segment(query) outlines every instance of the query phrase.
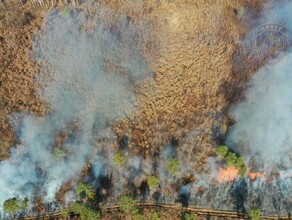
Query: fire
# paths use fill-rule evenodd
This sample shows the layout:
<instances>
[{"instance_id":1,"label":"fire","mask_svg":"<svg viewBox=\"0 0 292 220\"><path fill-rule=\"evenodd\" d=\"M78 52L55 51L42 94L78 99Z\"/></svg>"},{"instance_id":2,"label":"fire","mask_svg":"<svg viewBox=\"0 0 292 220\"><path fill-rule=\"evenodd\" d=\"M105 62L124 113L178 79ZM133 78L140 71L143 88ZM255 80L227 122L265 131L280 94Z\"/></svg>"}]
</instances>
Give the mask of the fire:
<instances>
[{"instance_id":1,"label":"fire","mask_svg":"<svg viewBox=\"0 0 292 220\"><path fill-rule=\"evenodd\" d=\"M221 168L219 169L219 173L217 177L216 178L217 181L220 182L228 181L229 182L233 182L239 175L239 170L236 168L232 166L230 166L226 168Z\"/></svg>"},{"instance_id":2,"label":"fire","mask_svg":"<svg viewBox=\"0 0 292 220\"><path fill-rule=\"evenodd\" d=\"M216 179L219 182L232 182L236 180L239 176L239 169L235 167L231 166L230 166L226 168L221 168L219 169L219 173ZM247 177L251 179L251 180L255 180L258 178L265 177L265 173L257 172L253 172L248 169L246 173Z\"/></svg>"},{"instance_id":3,"label":"fire","mask_svg":"<svg viewBox=\"0 0 292 220\"><path fill-rule=\"evenodd\" d=\"M247 170L247 176L252 180L256 180L258 178L265 177L265 173L257 172L253 172L249 170Z\"/></svg>"}]
</instances>

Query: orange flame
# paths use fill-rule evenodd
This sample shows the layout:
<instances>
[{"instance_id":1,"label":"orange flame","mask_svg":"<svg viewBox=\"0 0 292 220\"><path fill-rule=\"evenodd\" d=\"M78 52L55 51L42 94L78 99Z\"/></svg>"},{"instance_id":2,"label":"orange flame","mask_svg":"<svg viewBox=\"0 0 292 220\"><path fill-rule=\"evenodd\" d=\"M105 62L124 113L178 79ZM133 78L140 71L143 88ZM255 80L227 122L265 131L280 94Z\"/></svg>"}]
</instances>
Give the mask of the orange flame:
<instances>
[{"instance_id":1,"label":"orange flame","mask_svg":"<svg viewBox=\"0 0 292 220\"><path fill-rule=\"evenodd\" d=\"M261 177L265 177L265 173L257 172L253 172L248 169L247 172L247 176L252 180L256 180L256 179Z\"/></svg>"},{"instance_id":2,"label":"orange flame","mask_svg":"<svg viewBox=\"0 0 292 220\"><path fill-rule=\"evenodd\" d=\"M233 182L239 175L239 170L236 168L232 166L230 166L226 168L221 168L219 169L219 173L217 177L216 176L216 180L219 182L223 182L225 181L229 182Z\"/></svg>"},{"instance_id":3,"label":"orange flame","mask_svg":"<svg viewBox=\"0 0 292 220\"><path fill-rule=\"evenodd\" d=\"M219 169L219 173L217 177L216 176L216 181L221 182L232 182L236 180L239 176L239 169L235 167L231 166L230 166L226 168L221 168ZM246 174L251 180L255 180L258 178L265 177L265 173L257 172L253 172L248 169L246 173Z\"/></svg>"}]
</instances>

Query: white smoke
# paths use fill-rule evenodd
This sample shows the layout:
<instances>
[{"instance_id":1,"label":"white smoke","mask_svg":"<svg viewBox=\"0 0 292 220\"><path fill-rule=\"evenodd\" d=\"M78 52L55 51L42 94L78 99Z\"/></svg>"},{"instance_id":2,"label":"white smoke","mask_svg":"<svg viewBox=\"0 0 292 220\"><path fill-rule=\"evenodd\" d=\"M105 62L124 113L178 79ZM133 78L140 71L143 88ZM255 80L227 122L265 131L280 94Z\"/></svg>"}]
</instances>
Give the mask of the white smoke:
<instances>
[{"instance_id":1,"label":"white smoke","mask_svg":"<svg viewBox=\"0 0 292 220\"><path fill-rule=\"evenodd\" d=\"M230 114L236 121L235 125L231 127L227 141L234 149L244 156L247 163L252 157L258 167L270 172L272 168L281 166L284 169L292 168L292 157L291 153L292 147L292 101L291 97L292 93L292 71L291 69L292 55L289 51L288 54L274 66L265 65L254 75L245 94L246 100L232 108ZM271 23L280 24L291 30L292 24L292 16L286 11L291 11L292 7L291 3L287 4L279 4L277 8L264 7L264 16L260 21L261 24Z\"/></svg>"},{"instance_id":2,"label":"white smoke","mask_svg":"<svg viewBox=\"0 0 292 220\"><path fill-rule=\"evenodd\" d=\"M105 17L101 20L92 20L93 25L88 33L84 24L87 18L83 11L72 11L71 17L64 16L57 10L53 10L45 18L43 34L37 40L34 47L36 58L42 68L38 81L42 89L40 96L50 105L51 113L43 118L27 115L23 117L18 135L21 145L15 148L10 159L0 163L0 185L1 189L0 198L0 205L7 199L16 197L33 199L34 195L38 195L47 202L54 201L56 194L63 183L73 178L77 178L90 158L100 160L93 163L94 170L97 176L104 162L102 157L92 155L94 147L93 140L99 136L99 131L107 126L107 124L123 117L127 117L134 111L137 104L133 88L136 82L140 83L146 77L151 77L147 62L143 57L141 49L143 42L142 36L137 36L137 32L142 33L145 27L129 23L124 15L116 19L114 24L106 23L107 19L113 16ZM54 157L53 147L56 135L68 127L72 122L77 122L79 134L63 143L61 147L66 151L66 157L62 159ZM71 194L67 199L75 197ZM102 12L104 8L97 9Z\"/></svg>"}]
</instances>

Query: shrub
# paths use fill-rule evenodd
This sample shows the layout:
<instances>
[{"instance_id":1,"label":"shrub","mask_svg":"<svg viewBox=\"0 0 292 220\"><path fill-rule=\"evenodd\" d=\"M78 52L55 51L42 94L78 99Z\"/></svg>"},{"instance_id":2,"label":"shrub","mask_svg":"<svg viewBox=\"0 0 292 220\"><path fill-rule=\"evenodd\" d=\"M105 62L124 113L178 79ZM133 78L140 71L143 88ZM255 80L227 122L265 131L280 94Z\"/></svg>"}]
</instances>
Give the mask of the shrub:
<instances>
[{"instance_id":1,"label":"shrub","mask_svg":"<svg viewBox=\"0 0 292 220\"><path fill-rule=\"evenodd\" d=\"M254 220L260 220L261 213L260 209L256 208L257 207L253 207L248 211L248 215L249 219Z\"/></svg>"},{"instance_id":2,"label":"shrub","mask_svg":"<svg viewBox=\"0 0 292 220\"><path fill-rule=\"evenodd\" d=\"M178 159L172 159L168 161L167 160L167 164L166 168L169 173L174 174L179 170L179 167L180 163Z\"/></svg>"},{"instance_id":3,"label":"shrub","mask_svg":"<svg viewBox=\"0 0 292 220\"><path fill-rule=\"evenodd\" d=\"M218 146L216 150L216 153L220 159L224 159L226 155L227 155L229 150L228 151L228 147L224 145L225 146Z\"/></svg>"},{"instance_id":4,"label":"shrub","mask_svg":"<svg viewBox=\"0 0 292 220\"><path fill-rule=\"evenodd\" d=\"M123 156L120 152L116 152L113 158L113 162L114 162L116 166L121 167L122 167L124 161L124 157Z\"/></svg>"},{"instance_id":5,"label":"shrub","mask_svg":"<svg viewBox=\"0 0 292 220\"><path fill-rule=\"evenodd\" d=\"M5 213L14 214L20 211L23 211L28 208L28 200L27 198L23 199L20 199L12 198L5 201L4 200L3 206L3 210Z\"/></svg>"},{"instance_id":6,"label":"shrub","mask_svg":"<svg viewBox=\"0 0 292 220\"><path fill-rule=\"evenodd\" d=\"M160 182L158 178L155 176L153 175L147 178L149 179L147 180L149 188L151 189L156 188L159 186Z\"/></svg>"},{"instance_id":7,"label":"shrub","mask_svg":"<svg viewBox=\"0 0 292 220\"><path fill-rule=\"evenodd\" d=\"M95 197L95 193L92 191L91 186L86 183L79 183L76 191L79 195L83 197L83 196L89 198L87 199L93 200Z\"/></svg>"},{"instance_id":8,"label":"shrub","mask_svg":"<svg viewBox=\"0 0 292 220\"><path fill-rule=\"evenodd\" d=\"M125 195L121 197L119 202L120 206L120 210L123 212L128 213L137 213L137 210L135 204L136 203L134 199L131 196Z\"/></svg>"},{"instance_id":9,"label":"shrub","mask_svg":"<svg viewBox=\"0 0 292 220\"><path fill-rule=\"evenodd\" d=\"M97 212L99 211L93 209L90 207L78 202L74 202L72 206L72 211L75 213L81 214L80 215L81 220L99 220L100 218L100 212Z\"/></svg>"},{"instance_id":10,"label":"shrub","mask_svg":"<svg viewBox=\"0 0 292 220\"><path fill-rule=\"evenodd\" d=\"M151 219L152 220L160 220L160 217L158 212L154 212L153 214L152 212Z\"/></svg>"},{"instance_id":11,"label":"shrub","mask_svg":"<svg viewBox=\"0 0 292 220\"><path fill-rule=\"evenodd\" d=\"M184 213L183 218L181 219L186 220L195 220L196 219L196 215L195 215L191 213Z\"/></svg>"}]
</instances>

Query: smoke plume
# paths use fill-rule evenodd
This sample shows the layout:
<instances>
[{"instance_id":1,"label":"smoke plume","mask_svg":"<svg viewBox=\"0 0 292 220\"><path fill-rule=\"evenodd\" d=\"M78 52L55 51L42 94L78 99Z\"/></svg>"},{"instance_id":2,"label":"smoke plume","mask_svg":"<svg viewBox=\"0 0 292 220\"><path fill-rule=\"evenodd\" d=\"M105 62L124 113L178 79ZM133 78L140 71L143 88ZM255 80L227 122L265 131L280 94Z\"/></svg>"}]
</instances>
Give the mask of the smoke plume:
<instances>
[{"instance_id":1,"label":"smoke plume","mask_svg":"<svg viewBox=\"0 0 292 220\"><path fill-rule=\"evenodd\" d=\"M251 158L260 170L269 171L273 168L282 166L282 169L292 169L291 156L292 144L291 146L292 135L291 131L292 127L292 101L291 97L292 91L292 72L290 66L292 59L291 51L288 51L288 54L281 60L273 66L267 65L263 66L255 75L251 81L245 94L246 100L232 108L230 114L236 121L235 125L231 127L227 142L237 151L244 156L248 163ZM292 26L292 18L287 11L291 11L292 7L291 3L283 5L279 3L278 7L272 9L267 6L264 7L264 17L260 19L260 24L273 23L283 25L286 29L291 30Z\"/></svg>"},{"instance_id":2,"label":"smoke plume","mask_svg":"<svg viewBox=\"0 0 292 220\"><path fill-rule=\"evenodd\" d=\"M138 104L135 97L134 87L136 82L142 82L144 78L151 77L147 62L142 54L143 34L144 26L131 24L125 16L117 16L103 7L99 7L97 14L101 15L106 12L111 13L95 20L87 27L87 16L84 11L77 10L71 11L70 17L64 15L58 10L51 11L46 17L44 23L44 30L42 34L34 43L35 58L42 68L37 81L42 89L39 95L50 105L50 114L44 117L37 117L30 115L25 115L17 129L20 145L14 148L11 158L0 163L0 185L1 189L0 204L7 199L14 197L33 199L34 195L40 196L47 202L54 201L56 194L64 182L77 177L81 172L85 164L91 157L96 160L93 164L95 175L99 175L102 165L106 159L92 154L94 147L94 139L100 137L99 131L118 119L129 116L136 108ZM59 146L66 155L62 158L58 158L54 153L56 135L65 130L70 131L69 138ZM75 124L77 129L66 129ZM115 24L110 23L114 16ZM70 194L67 198L74 197ZM97 154L101 151L97 150Z\"/></svg>"}]
</instances>

